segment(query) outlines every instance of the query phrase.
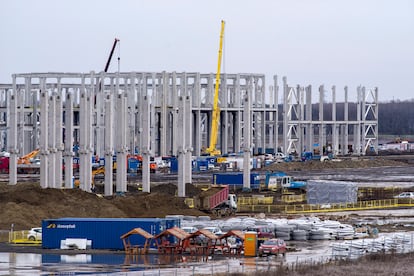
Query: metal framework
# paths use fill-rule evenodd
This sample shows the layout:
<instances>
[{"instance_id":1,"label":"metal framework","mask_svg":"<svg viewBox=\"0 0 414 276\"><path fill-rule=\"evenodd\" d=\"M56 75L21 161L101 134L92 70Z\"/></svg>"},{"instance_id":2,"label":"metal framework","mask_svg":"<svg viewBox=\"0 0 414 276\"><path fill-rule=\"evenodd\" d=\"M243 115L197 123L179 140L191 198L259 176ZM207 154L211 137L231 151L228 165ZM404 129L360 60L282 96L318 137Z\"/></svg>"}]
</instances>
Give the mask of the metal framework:
<instances>
[{"instance_id":1,"label":"metal framework","mask_svg":"<svg viewBox=\"0 0 414 276\"><path fill-rule=\"evenodd\" d=\"M214 102L215 74L164 72L139 72L91 73L30 73L13 75L12 84L0 84L0 150L10 151L10 184L17 183L15 160L38 147L41 151L41 178L42 187L61 187L63 177L59 160L64 160L64 164L72 164L74 153L74 145L78 146L81 166L80 179L82 189L89 191L91 187L91 169L84 164L90 164L94 154L105 158L105 170L112 171L112 160L115 155L118 161L126 159L128 153L138 153L143 155L143 189L149 192L149 158L153 156L178 155L181 164L187 168L179 182L183 186L179 193L185 195L184 184L191 182L191 155L198 155L208 147ZM319 118L312 118L312 87L289 86L286 78L283 79L283 102L279 105L279 89L277 76L273 80L273 85L266 89L264 74L220 74L219 104L220 114L217 147L223 154L245 152L260 154L281 150L286 153L297 152L318 148L321 152L330 146L335 154L346 154L351 140L354 154L364 154L369 150L377 150L378 122L378 89L358 88L357 113L350 121L348 117L348 94L346 86L343 119L337 120L336 88L332 87L331 117L325 114L325 90L322 85L319 89ZM116 192L126 191L126 162L117 162ZM72 166L65 166L64 187L72 187ZM105 174L105 194L112 194L112 179L111 174ZM283 117L283 124L279 124L279 116ZM353 140L347 137L353 133Z\"/></svg>"}]
</instances>

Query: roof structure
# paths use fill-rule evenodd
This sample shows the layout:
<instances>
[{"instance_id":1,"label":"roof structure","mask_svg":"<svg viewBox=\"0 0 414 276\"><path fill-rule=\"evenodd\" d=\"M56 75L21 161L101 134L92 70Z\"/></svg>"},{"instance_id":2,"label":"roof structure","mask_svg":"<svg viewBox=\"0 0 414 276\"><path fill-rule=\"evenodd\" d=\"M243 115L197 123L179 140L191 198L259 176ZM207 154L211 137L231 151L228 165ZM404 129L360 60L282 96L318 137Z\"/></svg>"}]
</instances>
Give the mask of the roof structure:
<instances>
[{"instance_id":1,"label":"roof structure","mask_svg":"<svg viewBox=\"0 0 414 276\"><path fill-rule=\"evenodd\" d=\"M206 229L200 229L188 236L187 239L193 238L198 236L203 235L209 239L212 240L217 240L221 238L210 231Z\"/></svg>"},{"instance_id":2,"label":"roof structure","mask_svg":"<svg viewBox=\"0 0 414 276\"><path fill-rule=\"evenodd\" d=\"M229 231L220 237L221 238L225 238L233 236L235 236L243 240L243 242L245 238L245 234L242 231L238 230L231 230Z\"/></svg>"},{"instance_id":3,"label":"roof structure","mask_svg":"<svg viewBox=\"0 0 414 276\"><path fill-rule=\"evenodd\" d=\"M156 236L154 237L157 239L164 236L169 235L175 236L177 238L181 240L182 240L188 237L190 234L186 232L180 228L176 227L172 227L174 228L167 229L162 232Z\"/></svg>"},{"instance_id":4,"label":"roof structure","mask_svg":"<svg viewBox=\"0 0 414 276\"><path fill-rule=\"evenodd\" d=\"M146 239L150 239L154 238L154 236L141 228L135 228L124 234L119 238L123 239L127 238L131 235L136 234L143 236Z\"/></svg>"}]
</instances>

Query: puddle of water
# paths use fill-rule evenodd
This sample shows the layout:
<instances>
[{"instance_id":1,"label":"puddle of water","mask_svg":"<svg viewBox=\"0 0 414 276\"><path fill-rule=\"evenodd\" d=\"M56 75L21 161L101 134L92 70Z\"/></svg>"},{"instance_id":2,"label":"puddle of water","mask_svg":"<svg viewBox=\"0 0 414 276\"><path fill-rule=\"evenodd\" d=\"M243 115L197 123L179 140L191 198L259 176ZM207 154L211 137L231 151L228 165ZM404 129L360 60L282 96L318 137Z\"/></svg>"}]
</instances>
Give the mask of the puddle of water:
<instances>
[{"instance_id":1,"label":"puddle of water","mask_svg":"<svg viewBox=\"0 0 414 276\"><path fill-rule=\"evenodd\" d=\"M230 257L217 255L213 257L160 255L153 254L147 255L129 256L122 254L86 254L70 255L48 254L16 253L0 253L0 275L33 275L56 274L84 274L103 275L124 273L130 275L214 275L214 273L239 273L248 272L253 273L261 271L272 270L282 265L292 265L299 263L314 263L325 262L332 258L332 243L339 242L332 240L323 240L321 241L289 241L288 245L298 250L294 252L288 252L285 257L280 256L256 257L247 258L243 257ZM414 232L405 232L406 235L411 235L411 241L414 245ZM396 233L384 233L383 236L389 236ZM412 245L410 250L414 250Z\"/></svg>"}]
</instances>

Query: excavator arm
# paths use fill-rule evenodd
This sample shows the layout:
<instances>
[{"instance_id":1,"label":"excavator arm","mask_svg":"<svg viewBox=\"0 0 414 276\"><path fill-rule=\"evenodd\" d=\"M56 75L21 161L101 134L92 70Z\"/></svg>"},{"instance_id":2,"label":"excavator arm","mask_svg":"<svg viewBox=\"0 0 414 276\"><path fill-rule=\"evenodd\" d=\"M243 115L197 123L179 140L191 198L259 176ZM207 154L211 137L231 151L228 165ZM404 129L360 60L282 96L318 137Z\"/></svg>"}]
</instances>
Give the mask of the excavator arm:
<instances>
[{"instance_id":1,"label":"excavator arm","mask_svg":"<svg viewBox=\"0 0 414 276\"><path fill-rule=\"evenodd\" d=\"M37 154L41 151L38 149L35 150L19 158L18 159L17 164L31 164L32 159L37 156Z\"/></svg>"},{"instance_id":2,"label":"excavator arm","mask_svg":"<svg viewBox=\"0 0 414 276\"><path fill-rule=\"evenodd\" d=\"M206 152L212 156L216 156L221 154L220 150L216 148L218 137L218 132L220 117L220 111L218 103L219 99L220 75L221 71L222 53L224 34L225 22L223 19L221 22L220 42L219 46L218 59L218 66L216 74L214 98L212 116L212 122L210 136L210 141L209 148L206 149Z\"/></svg>"}]
</instances>

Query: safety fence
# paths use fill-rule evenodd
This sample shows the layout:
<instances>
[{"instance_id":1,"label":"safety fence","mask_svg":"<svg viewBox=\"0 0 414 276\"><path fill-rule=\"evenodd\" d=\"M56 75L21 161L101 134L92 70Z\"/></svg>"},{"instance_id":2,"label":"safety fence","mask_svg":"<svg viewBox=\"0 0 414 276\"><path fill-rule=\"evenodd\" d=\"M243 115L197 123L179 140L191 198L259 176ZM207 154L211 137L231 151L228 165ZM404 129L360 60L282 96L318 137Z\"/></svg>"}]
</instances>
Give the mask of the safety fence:
<instances>
[{"instance_id":1,"label":"safety fence","mask_svg":"<svg viewBox=\"0 0 414 276\"><path fill-rule=\"evenodd\" d=\"M19 231L9 231L8 234L8 241L9 243L22 244L41 244L41 240L29 240L28 238L29 230L21 230Z\"/></svg>"},{"instance_id":2,"label":"safety fence","mask_svg":"<svg viewBox=\"0 0 414 276\"><path fill-rule=\"evenodd\" d=\"M238 212L269 213L284 213L288 214L307 213L330 212L350 211L357 210L382 209L393 208L414 207L414 199L385 199L383 200L377 200L361 201L354 203L342 203L320 204L307 204L285 205L261 204L244 204L239 202L238 208Z\"/></svg>"},{"instance_id":3,"label":"safety fence","mask_svg":"<svg viewBox=\"0 0 414 276\"><path fill-rule=\"evenodd\" d=\"M263 196L261 197L238 197L237 203L243 205L249 205L266 204L273 204L273 200L274 198L272 196L268 197Z\"/></svg>"}]
</instances>

